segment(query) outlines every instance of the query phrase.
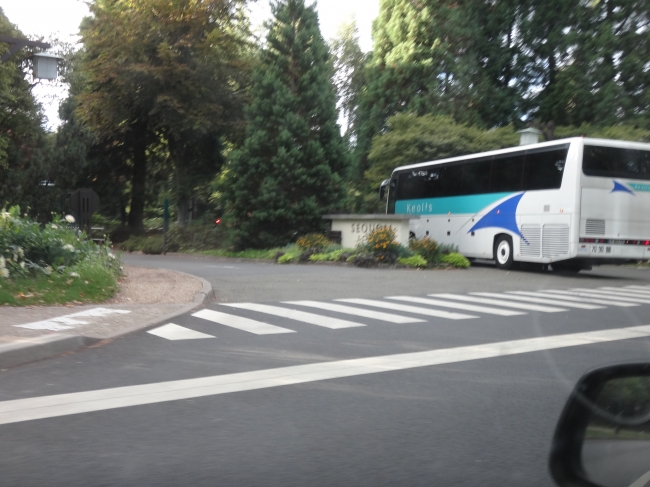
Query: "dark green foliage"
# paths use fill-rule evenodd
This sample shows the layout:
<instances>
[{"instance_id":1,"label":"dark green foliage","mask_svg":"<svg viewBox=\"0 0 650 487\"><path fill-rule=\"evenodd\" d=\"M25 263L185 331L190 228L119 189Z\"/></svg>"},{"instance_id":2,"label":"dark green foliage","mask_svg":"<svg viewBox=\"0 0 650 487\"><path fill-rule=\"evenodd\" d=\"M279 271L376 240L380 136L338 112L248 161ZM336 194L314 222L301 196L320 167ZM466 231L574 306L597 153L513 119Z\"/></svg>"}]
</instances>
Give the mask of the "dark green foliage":
<instances>
[{"instance_id":1,"label":"dark green foliage","mask_svg":"<svg viewBox=\"0 0 650 487\"><path fill-rule=\"evenodd\" d=\"M42 127L43 119L41 108L32 95L30 83L26 79L24 70L28 65L26 49L21 49L0 66L0 207L6 204L22 206L23 210L37 216L41 221L49 220L53 198L51 188L39 185L43 180L48 178L52 140L47 135ZM13 27L0 8L0 35L15 37L26 37ZM8 43L0 43L0 55L5 53L9 48Z\"/></svg>"},{"instance_id":2,"label":"dark green foliage","mask_svg":"<svg viewBox=\"0 0 650 487\"><path fill-rule=\"evenodd\" d=\"M295 235L317 231L323 227L322 215L333 210L341 200L343 189L341 174L346 170L347 157L337 122L336 102L330 56L319 30L315 7L306 7L303 0L286 0L273 5L274 19L270 26L266 48L261 52L259 65L254 72L251 92L252 102L247 111L248 128L244 146L233 154L223 186L227 209L226 219L237 247L267 248L288 243Z\"/></svg>"},{"instance_id":3,"label":"dark green foliage","mask_svg":"<svg viewBox=\"0 0 650 487\"><path fill-rule=\"evenodd\" d=\"M390 177L392 170L398 166L498 149L517 145L519 137L511 126L488 131L470 126L458 124L448 117L419 116L402 114L391 118L387 124L387 131L374 139L369 157L371 166L365 173L367 188L366 205L380 212L385 206L385 202L378 201L377 190L382 180Z\"/></svg>"}]
</instances>

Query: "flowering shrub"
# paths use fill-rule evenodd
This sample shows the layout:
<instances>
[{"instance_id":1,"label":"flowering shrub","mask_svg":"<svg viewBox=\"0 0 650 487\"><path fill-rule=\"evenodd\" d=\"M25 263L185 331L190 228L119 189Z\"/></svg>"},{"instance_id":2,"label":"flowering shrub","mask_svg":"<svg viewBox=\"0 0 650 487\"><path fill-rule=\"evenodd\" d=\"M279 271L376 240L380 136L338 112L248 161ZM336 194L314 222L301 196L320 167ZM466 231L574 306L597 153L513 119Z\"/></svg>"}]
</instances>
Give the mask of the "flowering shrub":
<instances>
[{"instance_id":1,"label":"flowering shrub","mask_svg":"<svg viewBox=\"0 0 650 487\"><path fill-rule=\"evenodd\" d=\"M434 262L439 259L439 247L436 241L429 237L425 236L425 237L418 239L411 239L409 242L409 248L418 255L422 257L429 262Z\"/></svg>"},{"instance_id":2,"label":"flowering shrub","mask_svg":"<svg viewBox=\"0 0 650 487\"><path fill-rule=\"evenodd\" d=\"M308 234L299 238L296 242L299 248L305 251L314 251L319 252L323 250L330 245L331 242L323 234L315 233L311 233L313 234Z\"/></svg>"},{"instance_id":3,"label":"flowering shrub","mask_svg":"<svg viewBox=\"0 0 650 487\"><path fill-rule=\"evenodd\" d=\"M396 240L396 235L394 230L391 227L387 226L386 227L376 228L371 231L366 238L365 250L375 256L377 261L382 262L394 262L398 256L399 250L399 245Z\"/></svg>"},{"instance_id":4,"label":"flowering shrub","mask_svg":"<svg viewBox=\"0 0 650 487\"><path fill-rule=\"evenodd\" d=\"M119 272L119 262L111 253L107 246L98 246L77 234L71 225L75 219L69 215L60 221L42 227L37 223L20 216L20 208L12 207L8 211L0 210L0 277L4 278L25 276L38 273L50 274L55 271L62 272L89 259L96 263L104 266L115 272Z\"/></svg>"}]
</instances>

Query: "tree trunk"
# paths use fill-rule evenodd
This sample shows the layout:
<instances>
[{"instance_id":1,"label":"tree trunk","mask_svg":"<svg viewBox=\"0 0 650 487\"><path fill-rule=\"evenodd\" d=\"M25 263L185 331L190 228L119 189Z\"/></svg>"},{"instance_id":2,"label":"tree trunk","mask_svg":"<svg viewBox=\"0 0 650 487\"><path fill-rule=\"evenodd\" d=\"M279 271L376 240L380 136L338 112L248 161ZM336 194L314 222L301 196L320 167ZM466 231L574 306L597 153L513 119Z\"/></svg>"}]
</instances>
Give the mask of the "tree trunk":
<instances>
[{"instance_id":1,"label":"tree trunk","mask_svg":"<svg viewBox=\"0 0 650 487\"><path fill-rule=\"evenodd\" d=\"M185 159L184 146L183 142L170 137L168 141L168 145L171 157L174 162L175 170L175 177L176 189L175 187L177 210L177 222L181 227L185 227L190 220L190 201L192 196L192 192L188 180L185 164Z\"/></svg>"},{"instance_id":2,"label":"tree trunk","mask_svg":"<svg viewBox=\"0 0 650 487\"><path fill-rule=\"evenodd\" d=\"M147 160L146 151L147 145L142 136L134 142L132 183L131 198L131 203L128 221L128 225L136 234L144 230L143 218L144 220L145 195L147 174Z\"/></svg>"}]
</instances>

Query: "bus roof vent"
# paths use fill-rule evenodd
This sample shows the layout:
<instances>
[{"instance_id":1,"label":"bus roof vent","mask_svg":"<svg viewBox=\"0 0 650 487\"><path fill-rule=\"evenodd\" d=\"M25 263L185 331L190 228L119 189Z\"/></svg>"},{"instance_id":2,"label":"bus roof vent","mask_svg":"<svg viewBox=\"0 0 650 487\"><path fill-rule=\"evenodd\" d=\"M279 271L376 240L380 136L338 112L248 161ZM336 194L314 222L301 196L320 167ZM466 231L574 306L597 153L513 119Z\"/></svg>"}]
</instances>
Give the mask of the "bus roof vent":
<instances>
[{"instance_id":1,"label":"bus roof vent","mask_svg":"<svg viewBox=\"0 0 650 487\"><path fill-rule=\"evenodd\" d=\"M527 128L516 132L520 134L520 146L524 145L535 144L539 142L539 135L543 134L540 130L532 128Z\"/></svg>"}]
</instances>

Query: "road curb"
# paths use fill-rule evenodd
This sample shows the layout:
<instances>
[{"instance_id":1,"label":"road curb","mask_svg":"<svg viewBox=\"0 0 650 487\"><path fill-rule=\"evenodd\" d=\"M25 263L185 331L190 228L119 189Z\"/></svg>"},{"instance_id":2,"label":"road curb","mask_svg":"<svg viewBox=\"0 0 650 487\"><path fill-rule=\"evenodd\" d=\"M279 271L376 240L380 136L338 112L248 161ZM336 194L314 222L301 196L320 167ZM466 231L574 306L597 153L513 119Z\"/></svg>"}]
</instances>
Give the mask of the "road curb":
<instances>
[{"instance_id":1,"label":"road curb","mask_svg":"<svg viewBox=\"0 0 650 487\"><path fill-rule=\"evenodd\" d=\"M116 338L157 326L178 316L201 308L214 298L214 292L211 284L206 280L197 276L177 271L169 271L185 275L198 280L202 283L202 289L195 296L193 302L179 310L169 314L149 320L130 330L101 339L79 335L64 334L48 335L27 339L5 344L0 344L0 368L7 368L58 356L65 353L74 352L102 341Z\"/></svg>"},{"instance_id":2,"label":"road curb","mask_svg":"<svg viewBox=\"0 0 650 487\"><path fill-rule=\"evenodd\" d=\"M58 335L47 335L5 344L0 344L0 368L7 368L56 356L58 356L67 352L72 352L93 344L100 340L96 339L77 335L63 334L65 335L56 334Z\"/></svg>"},{"instance_id":3,"label":"road curb","mask_svg":"<svg viewBox=\"0 0 650 487\"><path fill-rule=\"evenodd\" d=\"M211 284L203 278L179 271L173 271L166 269L170 272L173 272L191 277L198 280L202 283L202 289L196 295L192 303L188 304L180 310L146 321L136 328L104 338L105 339L112 339L124 336L135 332L152 328L183 314L191 312L203 307L214 298L214 291Z\"/></svg>"}]
</instances>

